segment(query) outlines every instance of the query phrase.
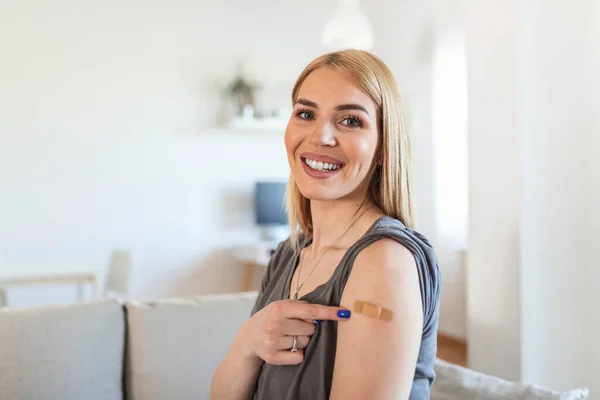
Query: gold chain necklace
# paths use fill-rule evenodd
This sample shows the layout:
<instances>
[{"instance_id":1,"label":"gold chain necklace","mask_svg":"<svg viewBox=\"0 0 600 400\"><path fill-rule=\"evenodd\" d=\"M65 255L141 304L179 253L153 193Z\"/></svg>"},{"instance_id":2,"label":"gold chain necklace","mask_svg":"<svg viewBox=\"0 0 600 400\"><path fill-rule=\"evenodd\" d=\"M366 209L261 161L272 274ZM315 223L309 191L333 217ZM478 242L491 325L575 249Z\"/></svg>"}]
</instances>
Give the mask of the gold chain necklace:
<instances>
[{"instance_id":1,"label":"gold chain necklace","mask_svg":"<svg viewBox=\"0 0 600 400\"><path fill-rule=\"evenodd\" d=\"M298 277L296 283L296 288L295 293L293 297L294 300L298 300L298 294L303 285L315 270L318 265L323 257L327 252L331 248L335 246L343 237L360 219L371 207L369 207L364 210L354 222L342 233L332 245L328 246L326 250L322 253L317 262L308 274L300 284L300 279L302 266L302 262L300 263L298 271Z\"/></svg>"}]
</instances>

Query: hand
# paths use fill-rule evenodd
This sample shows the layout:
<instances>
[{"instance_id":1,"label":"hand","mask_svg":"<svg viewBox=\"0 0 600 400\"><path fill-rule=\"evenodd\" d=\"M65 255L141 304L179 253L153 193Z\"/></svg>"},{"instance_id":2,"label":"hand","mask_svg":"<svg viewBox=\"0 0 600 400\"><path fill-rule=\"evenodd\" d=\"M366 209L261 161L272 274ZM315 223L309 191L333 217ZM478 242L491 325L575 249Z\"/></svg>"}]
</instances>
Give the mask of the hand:
<instances>
[{"instance_id":1,"label":"hand","mask_svg":"<svg viewBox=\"0 0 600 400\"><path fill-rule=\"evenodd\" d=\"M350 315L349 311L342 308L313 304L301 301L281 300L268 305L248 320L246 325L247 345L254 356L259 357L267 363L277 365L291 365L301 363L304 357L304 350L308 345L310 338L316 331L316 320L330 320L339 321L348 319ZM296 336L298 352L291 352L294 336ZM342 311L341 316L337 314Z\"/></svg>"}]
</instances>

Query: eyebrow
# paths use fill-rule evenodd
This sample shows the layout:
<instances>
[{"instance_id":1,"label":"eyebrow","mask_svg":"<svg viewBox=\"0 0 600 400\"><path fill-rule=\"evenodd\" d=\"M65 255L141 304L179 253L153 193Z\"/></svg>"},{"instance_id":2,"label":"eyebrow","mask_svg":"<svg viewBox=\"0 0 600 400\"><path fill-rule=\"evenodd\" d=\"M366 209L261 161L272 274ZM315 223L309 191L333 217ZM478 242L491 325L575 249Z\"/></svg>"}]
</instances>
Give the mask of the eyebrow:
<instances>
[{"instance_id":1,"label":"eyebrow","mask_svg":"<svg viewBox=\"0 0 600 400\"><path fill-rule=\"evenodd\" d=\"M362 106L358 104L348 103L350 104L343 104L336 106L336 110L340 111L349 110L358 110L362 111L368 115L370 115L369 114L365 107ZM319 109L319 108L318 104L312 101L306 99L300 98L296 100L296 103L300 104L317 109Z\"/></svg>"}]
</instances>

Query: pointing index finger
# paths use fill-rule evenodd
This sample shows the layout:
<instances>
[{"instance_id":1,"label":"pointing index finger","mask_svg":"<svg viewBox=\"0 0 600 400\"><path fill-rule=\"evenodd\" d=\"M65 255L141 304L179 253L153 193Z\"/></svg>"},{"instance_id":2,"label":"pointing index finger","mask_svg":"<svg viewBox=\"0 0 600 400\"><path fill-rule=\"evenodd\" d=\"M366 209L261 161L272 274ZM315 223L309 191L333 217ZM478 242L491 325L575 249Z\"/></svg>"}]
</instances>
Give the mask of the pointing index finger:
<instances>
[{"instance_id":1,"label":"pointing index finger","mask_svg":"<svg viewBox=\"0 0 600 400\"><path fill-rule=\"evenodd\" d=\"M351 314L350 310L338 307L328 306L318 304L300 303L294 303L293 306L288 309L289 311L288 317L293 318L307 320L335 320L333 321L347 320Z\"/></svg>"}]
</instances>

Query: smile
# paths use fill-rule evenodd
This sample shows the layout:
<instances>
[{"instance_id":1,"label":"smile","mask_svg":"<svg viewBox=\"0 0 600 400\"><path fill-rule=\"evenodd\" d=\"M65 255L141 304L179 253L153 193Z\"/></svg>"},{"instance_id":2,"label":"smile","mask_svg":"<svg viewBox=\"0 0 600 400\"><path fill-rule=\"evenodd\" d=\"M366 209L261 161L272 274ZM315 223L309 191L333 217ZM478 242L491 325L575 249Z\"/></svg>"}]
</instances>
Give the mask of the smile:
<instances>
[{"instance_id":1,"label":"smile","mask_svg":"<svg viewBox=\"0 0 600 400\"><path fill-rule=\"evenodd\" d=\"M337 170L343 166L343 164L338 164L326 163L319 161L312 160L307 158L304 158L304 162L307 166L316 171L332 172Z\"/></svg>"}]
</instances>

